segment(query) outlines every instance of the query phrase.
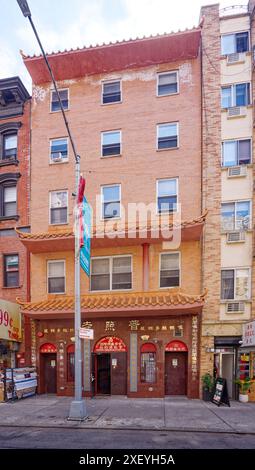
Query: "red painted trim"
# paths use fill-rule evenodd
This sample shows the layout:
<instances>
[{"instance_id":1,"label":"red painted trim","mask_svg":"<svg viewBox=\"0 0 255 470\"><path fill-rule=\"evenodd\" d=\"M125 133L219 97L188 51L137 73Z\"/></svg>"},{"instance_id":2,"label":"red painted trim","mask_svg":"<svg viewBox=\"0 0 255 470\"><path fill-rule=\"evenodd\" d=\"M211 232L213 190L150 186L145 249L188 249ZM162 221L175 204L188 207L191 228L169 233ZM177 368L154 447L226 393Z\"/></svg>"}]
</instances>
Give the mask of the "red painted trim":
<instances>
[{"instance_id":1,"label":"red painted trim","mask_svg":"<svg viewBox=\"0 0 255 470\"><path fill-rule=\"evenodd\" d=\"M143 289L144 291L148 291L149 287L149 244L147 243L145 243L142 245L143 249Z\"/></svg>"},{"instance_id":2,"label":"red painted trim","mask_svg":"<svg viewBox=\"0 0 255 470\"><path fill-rule=\"evenodd\" d=\"M75 348L74 344L72 344L68 346L67 349L67 353L74 353L75 352Z\"/></svg>"},{"instance_id":3,"label":"red painted trim","mask_svg":"<svg viewBox=\"0 0 255 470\"><path fill-rule=\"evenodd\" d=\"M141 353L156 353L156 346L152 343L146 343L141 346Z\"/></svg>"}]
</instances>

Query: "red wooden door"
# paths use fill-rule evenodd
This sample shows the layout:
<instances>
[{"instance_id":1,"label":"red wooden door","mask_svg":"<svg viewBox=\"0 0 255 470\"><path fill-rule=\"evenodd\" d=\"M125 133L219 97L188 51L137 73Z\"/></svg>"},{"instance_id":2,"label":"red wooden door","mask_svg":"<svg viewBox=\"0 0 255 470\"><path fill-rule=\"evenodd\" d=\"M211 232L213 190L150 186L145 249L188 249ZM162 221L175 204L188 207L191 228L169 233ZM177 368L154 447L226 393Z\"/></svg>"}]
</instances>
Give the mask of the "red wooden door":
<instances>
[{"instance_id":1,"label":"red wooden door","mask_svg":"<svg viewBox=\"0 0 255 470\"><path fill-rule=\"evenodd\" d=\"M57 391L57 378L56 374L57 368L57 358L56 353L52 353L48 354L49 353L41 355L43 356L44 382L44 393L56 393Z\"/></svg>"},{"instance_id":2,"label":"red wooden door","mask_svg":"<svg viewBox=\"0 0 255 470\"><path fill-rule=\"evenodd\" d=\"M186 395L187 391L187 352L165 352L165 395Z\"/></svg>"},{"instance_id":3,"label":"red wooden door","mask_svg":"<svg viewBox=\"0 0 255 470\"><path fill-rule=\"evenodd\" d=\"M111 395L126 395L127 393L127 352L121 352L115 353L111 353Z\"/></svg>"}]
</instances>

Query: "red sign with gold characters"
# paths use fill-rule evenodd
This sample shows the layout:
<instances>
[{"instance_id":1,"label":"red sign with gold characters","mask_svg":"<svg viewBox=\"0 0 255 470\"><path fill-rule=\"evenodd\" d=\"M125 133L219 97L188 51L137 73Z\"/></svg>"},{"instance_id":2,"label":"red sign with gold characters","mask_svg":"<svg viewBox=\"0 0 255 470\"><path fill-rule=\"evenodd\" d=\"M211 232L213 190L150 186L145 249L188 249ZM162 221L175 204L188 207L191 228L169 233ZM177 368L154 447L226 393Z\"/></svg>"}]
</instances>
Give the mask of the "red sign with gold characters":
<instances>
[{"instance_id":1,"label":"red sign with gold characters","mask_svg":"<svg viewBox=\"0 0 255 470\"><path fill-rule=\"evenodd\" d=\"M96 352L126 352L127 348L125 344L122 339L119 338L114 336L109 336L103 338L96 343L94 350Z\"/></svg>"},{"instance_id":2,"label":"red sign with gold characters","mask_svg":"<svg viewBox=\"0 0 255 470\"><path fill-rule=\"evenodd\" d=\"M181 341L170 341L166 346L165 351L169 352L173 352L177 351L186 352L188 351L186 344Z\"/></svg>"},{"instance_id":3,"label":"red sign with gold characters","mask_svg":"<svg viewBox=\"0 0 255 470\"><path fill-rule=\"evenodd\" d=\"M47 343L43 344L40 348L40 352L43 353L56 353L57 351L56 346L50 343Z\"/></svg>"}]
</instances>

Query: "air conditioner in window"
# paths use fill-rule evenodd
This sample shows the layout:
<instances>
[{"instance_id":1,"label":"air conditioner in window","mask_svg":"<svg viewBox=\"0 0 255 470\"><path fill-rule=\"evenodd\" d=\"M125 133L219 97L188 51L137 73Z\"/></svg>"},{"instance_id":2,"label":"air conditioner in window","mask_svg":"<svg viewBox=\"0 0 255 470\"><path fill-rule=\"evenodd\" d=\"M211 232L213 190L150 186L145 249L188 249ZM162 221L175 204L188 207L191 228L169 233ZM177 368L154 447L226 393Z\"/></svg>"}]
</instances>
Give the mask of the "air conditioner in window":
<instances>
[{"instance_id":1,"label":"air conditioner in window","mask_svg":"<svg viewBox=\"0 0 255 470\"><path fill-rule=\"evenodd\" d=\"M245 306L244 302L238 302L234 301L236 302L228 302L226 305L226 312L229 313L244 313L245 307Z\"/></svg>"},{"instance_id":2,"label":"air conditioner in window","mask_svg":"<svg viewBox=\"0 0 255 470\"><path fill-rule=\"evenodd\" d=\"M229 167L228 170L228 177L236 177L247 176L247 166L245 165L239 165L241 166L237 166Z\"/></svg>"},{"instance_id":3,"label":"air conditioner in window","mask_svg":"<svg viewBox=\"0 0 255 470\"><path fill-rule=\"evenodd\" d=\"M227 233L227 243L234 243L241 242L245 242L245 232L242 230L238 231L232 231Z\"/></svg>"},{"instance_id":4,"label":"air conditioner in window","mask_svg":"<svg viewBox=\"0 0 255 470\"><path fill-rule=\"evenodd\" d=\"M61 152L53 152L51 155L51 160L54 162L59 162L63 161L63 157Z\"/></svg>"},{"instance_id":5,"label":"air conditioner in window","mask_svg":"<svg viewBox=\"0 0 255 470\"><path fill-rule=\"evenodd\" d=\"M229 108L228 109L228 118L242 117L246 116L246 108L243 106L234 106Z\"/></svg>"},{"instance_id":6,"label":"air conditioner in window","mask_svg":"<svg viewBox=\"0 0 255 470\"><path fill-rule=\"evenodd\" d=\"M232 53L227 55L227 64L230 65L239 62L245 62L245 54L243 53Z\"/></svg>"}]
</instances>

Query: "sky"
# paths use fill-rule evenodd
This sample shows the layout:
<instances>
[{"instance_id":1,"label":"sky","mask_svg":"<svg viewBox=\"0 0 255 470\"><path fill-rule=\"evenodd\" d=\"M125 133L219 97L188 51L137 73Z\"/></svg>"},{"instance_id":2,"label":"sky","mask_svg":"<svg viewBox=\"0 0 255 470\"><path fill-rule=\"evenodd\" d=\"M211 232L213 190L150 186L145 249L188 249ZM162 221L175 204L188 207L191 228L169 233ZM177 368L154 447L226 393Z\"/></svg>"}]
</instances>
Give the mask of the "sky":
<instances>
[{"instance_id":1,"label":"sky","mask_svg":"<svg viewBox=\"0 0 255 470\"><path fill-rule=\"evenodd\" d=\"M99 44L106 42L139 37L146 35L182 30L198 25L201 5L217 3L216 0L104 0L28 0L33 20L45 50L49 52L79 47ZM0 0L0 79L12 76L19 75L29 92L31 92L31 79L23 63L19 51L23 50L29 56L40 51L28 20L22 15L16 0ZM248 0L221 0L220 9L234 4L242 4L246 5Z\"/></svg>"}]
</instances>

